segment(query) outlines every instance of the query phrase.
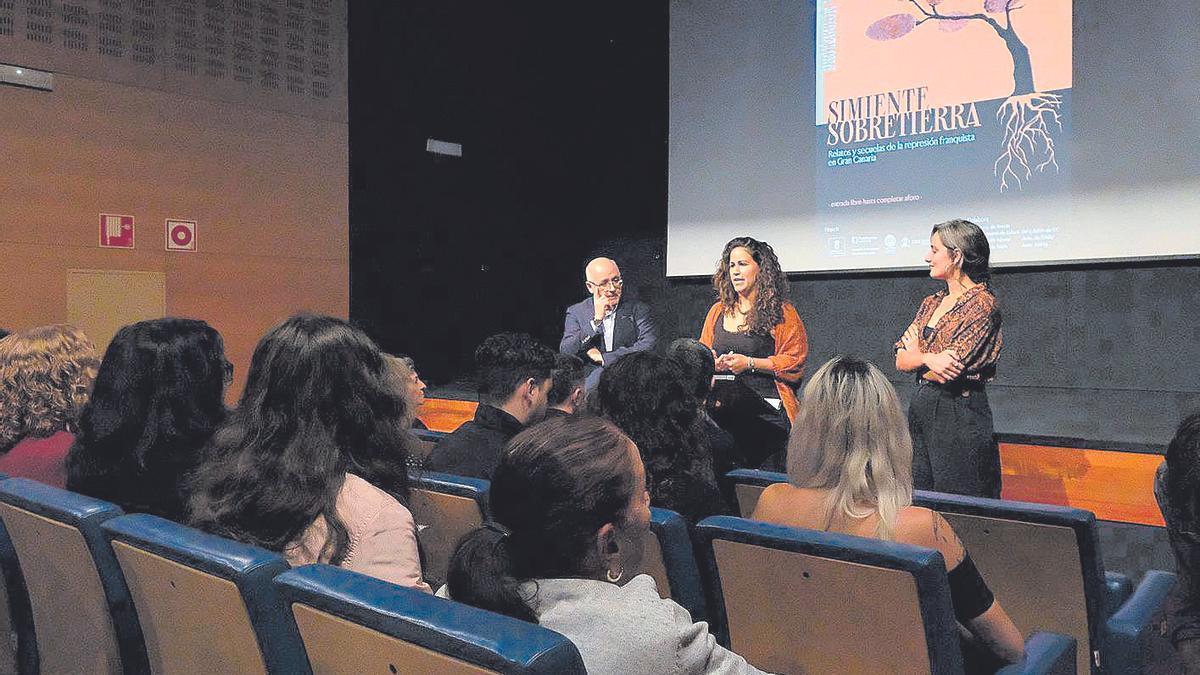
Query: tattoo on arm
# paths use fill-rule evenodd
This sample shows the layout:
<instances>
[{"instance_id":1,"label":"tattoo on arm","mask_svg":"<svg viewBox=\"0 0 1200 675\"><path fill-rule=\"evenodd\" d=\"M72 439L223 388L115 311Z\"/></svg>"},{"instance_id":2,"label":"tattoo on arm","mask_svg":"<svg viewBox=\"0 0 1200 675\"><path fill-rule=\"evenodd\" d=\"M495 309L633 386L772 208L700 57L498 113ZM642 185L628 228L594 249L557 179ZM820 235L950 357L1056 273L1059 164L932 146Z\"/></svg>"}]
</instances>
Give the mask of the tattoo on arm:
<instances>
[{"instance_id":1,"label":"tattoo on arm","mask_svg":"<svg viewBox=\"0 0 1200 675\"><path fill-rule=\"evenodd\" d=\"M934 540L945 557L947 570L951 570L958 566L965 557L965 548L953 529L940 514L935 512L933 516L933 534Z\"/></svg>"}]
</instances>

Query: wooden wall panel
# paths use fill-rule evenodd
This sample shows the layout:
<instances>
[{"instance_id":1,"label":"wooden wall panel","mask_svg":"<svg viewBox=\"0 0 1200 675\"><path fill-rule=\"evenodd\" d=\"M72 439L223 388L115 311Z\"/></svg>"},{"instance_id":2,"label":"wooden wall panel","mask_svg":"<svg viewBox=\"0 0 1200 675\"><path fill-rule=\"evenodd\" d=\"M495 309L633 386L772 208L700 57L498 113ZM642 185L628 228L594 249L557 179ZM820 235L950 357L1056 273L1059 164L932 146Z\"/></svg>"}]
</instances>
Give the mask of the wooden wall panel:
<instances>
[{"instance_id":1,"label":"wooden wall panel","mask_svg":"<svg viewBox=\"0 0 1200 675\"><path fill-rule=\"evenodd\" d=\"M56 73L53 93L5 87L0 92L0 275L0 326L15 329L66 320L66 276L68 268L165 272L168 314L206 319L222 332L236 369L234 393L240 389L253 346L268 327L299 309L348 316L348 211L347 124ZM138 219L135 250L98 248L98 213L132 214ZM198 253L164 251L164 220L169 217L198 220Z\"/></svg>"}]
</instances>

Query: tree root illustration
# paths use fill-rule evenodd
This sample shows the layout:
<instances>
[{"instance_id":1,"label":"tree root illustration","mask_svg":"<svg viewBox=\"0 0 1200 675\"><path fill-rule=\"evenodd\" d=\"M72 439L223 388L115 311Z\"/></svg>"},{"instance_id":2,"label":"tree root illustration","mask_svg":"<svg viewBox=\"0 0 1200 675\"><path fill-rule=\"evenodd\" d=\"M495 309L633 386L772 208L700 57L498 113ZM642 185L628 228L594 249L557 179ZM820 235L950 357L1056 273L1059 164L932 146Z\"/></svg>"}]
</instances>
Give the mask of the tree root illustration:
<instances>
[{"instance_id":1,"label":"tree root illustration","mask_svg":"<svg viewBox=\"0 0 1200 675\"><path fill-rule=\"evenodd\" d=\"M1052 165L1056 173L1060 170L1055 157L1055 146L1051 128L1056 125L1061 132L1061 97L1054 94L1035 92L1006 99L997 112L997 119L1003 121L1005 128L1002 146L1003 150L994 164L994 174L999 180L1001 193L1015 186L1019 190L1023 189L1023 184L1031 179L1035 171L1040 173Z\"/></svg>"}]
</instances>

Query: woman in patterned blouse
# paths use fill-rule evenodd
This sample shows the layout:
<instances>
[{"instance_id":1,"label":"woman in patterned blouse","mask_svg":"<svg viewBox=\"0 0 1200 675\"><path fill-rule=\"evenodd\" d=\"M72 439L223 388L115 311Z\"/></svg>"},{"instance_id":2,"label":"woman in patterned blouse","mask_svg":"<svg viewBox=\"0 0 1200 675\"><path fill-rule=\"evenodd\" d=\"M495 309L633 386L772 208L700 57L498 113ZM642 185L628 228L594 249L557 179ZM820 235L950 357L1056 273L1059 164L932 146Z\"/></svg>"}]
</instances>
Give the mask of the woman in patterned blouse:
<instances>
[{"instance_id":1,"label":"woman in patterned blouse","mask_svg":"<svg viewBox=\"0 0 1200 675\"><path fill-rule=\"evenodd\" d=\"M990 246L980 227L966 220L951 220L934 226L930 239L930 251L925 257L932 278L945 282L947 288L925 298L912 322L895 344L897 370L916 373L918 385L909 407L909 425L914 447L913 467L914 487L968 495L999 498L1001 487L999 452L994 436L993 422L984 384L993 379L1002 345L1001 316L995 296L988 287Z\"/></svg>"}]
</instances>

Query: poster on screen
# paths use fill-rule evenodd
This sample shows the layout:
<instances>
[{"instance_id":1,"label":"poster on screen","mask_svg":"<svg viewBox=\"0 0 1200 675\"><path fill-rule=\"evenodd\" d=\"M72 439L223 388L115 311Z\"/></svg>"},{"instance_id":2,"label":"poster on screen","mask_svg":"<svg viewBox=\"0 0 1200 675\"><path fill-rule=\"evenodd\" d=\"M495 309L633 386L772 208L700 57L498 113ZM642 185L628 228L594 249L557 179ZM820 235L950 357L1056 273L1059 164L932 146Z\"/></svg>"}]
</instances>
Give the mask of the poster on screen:
<instances>
[{"instance_id":1,"label":"poster on screen","mask_svg":"<svg viewBox=\"0 0 1200 675\"><path fill-rule=\"evenodd\" d=\"M134 217L129 215L110 214L100 213L99 218L99 247L114 248L134 248L135 232L135 222Z\"/></svg>"},{"instance_id":2,"label":"poster on screen","mask_svg":"<svg viewBox=\"0 0 1200 675\"><path fill-rule=\"evenodd\" d=\"M165 222L165 249L171 251L186 251L193 252L197 251L197 243L196 239L197 221L189 220L168 218Z\"/></svg>"}]
</instances>

